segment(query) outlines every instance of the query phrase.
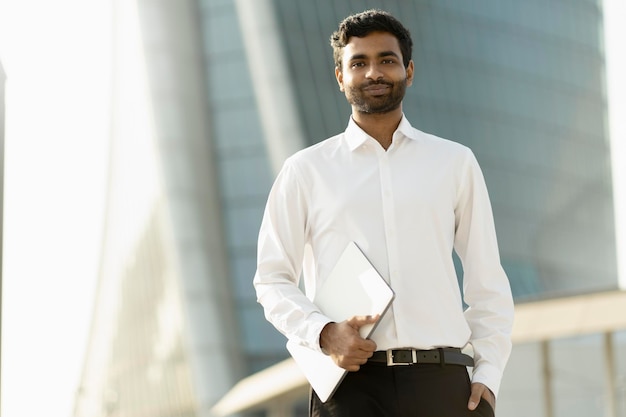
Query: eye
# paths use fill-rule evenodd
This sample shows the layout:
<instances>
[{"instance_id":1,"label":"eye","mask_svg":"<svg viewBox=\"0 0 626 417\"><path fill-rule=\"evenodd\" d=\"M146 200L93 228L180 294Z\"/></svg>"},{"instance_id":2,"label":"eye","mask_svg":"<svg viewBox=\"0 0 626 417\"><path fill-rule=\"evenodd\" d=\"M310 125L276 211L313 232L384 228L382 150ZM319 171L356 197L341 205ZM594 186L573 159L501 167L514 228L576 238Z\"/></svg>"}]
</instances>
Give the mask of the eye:
<instances>
[{"instance_id":1,"label":"eye","mask_svg":"<svg viewBox=\"0 0 626 417\"><path fill-rule=\"evenodd\" d=\"M351 65L352 68L356 68L364 66L364 63L362 62L353 62Z\"/></svg>"},{"instance_id":2,"label":"eye","mask_svg":"<svg viewBox=\"0 0 626 417\"><path fill-rule=\"evenodd\" d=\"M381 62L384 64L392 64L396 62L394 60L389 58L390 59L385 59Z\"/></svg>"}]
</instances>

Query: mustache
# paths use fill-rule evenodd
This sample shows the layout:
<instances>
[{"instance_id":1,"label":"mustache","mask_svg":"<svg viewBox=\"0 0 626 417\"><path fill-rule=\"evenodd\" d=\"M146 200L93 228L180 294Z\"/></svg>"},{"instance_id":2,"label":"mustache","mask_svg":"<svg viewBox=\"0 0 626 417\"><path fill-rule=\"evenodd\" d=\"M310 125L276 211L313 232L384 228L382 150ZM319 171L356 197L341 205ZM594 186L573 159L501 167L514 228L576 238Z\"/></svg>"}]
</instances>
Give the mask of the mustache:
<instances>
[{"instance_id":1,"label":"mustache","mask_svg":"<svg viewBox=\"0 0 626 417\"><path fill-rule=\"evenodd\" d=\"M374 81L370 81L362 84L361 87L363 88L372 86L377 85L386 85L392 87L393 87L394 83L389 81L383 80L376 80Z\"/></svg>"}]
</instances>

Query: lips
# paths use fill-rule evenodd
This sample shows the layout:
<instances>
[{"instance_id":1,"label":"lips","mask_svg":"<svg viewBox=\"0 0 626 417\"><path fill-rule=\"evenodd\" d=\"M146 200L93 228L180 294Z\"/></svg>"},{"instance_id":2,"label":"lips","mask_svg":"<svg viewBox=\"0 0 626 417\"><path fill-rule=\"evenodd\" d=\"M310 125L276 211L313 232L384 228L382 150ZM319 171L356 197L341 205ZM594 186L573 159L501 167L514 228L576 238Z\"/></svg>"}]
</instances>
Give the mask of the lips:
<instances>
[{"instance_id":1,"label":"lips","mask_svg":"<svg viewBox=\"0 0 626 417\"><path fill-rule=\"evenodd\" d=\"M371 94L375 95L384 94L388 92L392 87L392 85L384 83L378 83L374 84L371 84L363 88L363 91L365 91Z\"/></svg>"}]
</instances>

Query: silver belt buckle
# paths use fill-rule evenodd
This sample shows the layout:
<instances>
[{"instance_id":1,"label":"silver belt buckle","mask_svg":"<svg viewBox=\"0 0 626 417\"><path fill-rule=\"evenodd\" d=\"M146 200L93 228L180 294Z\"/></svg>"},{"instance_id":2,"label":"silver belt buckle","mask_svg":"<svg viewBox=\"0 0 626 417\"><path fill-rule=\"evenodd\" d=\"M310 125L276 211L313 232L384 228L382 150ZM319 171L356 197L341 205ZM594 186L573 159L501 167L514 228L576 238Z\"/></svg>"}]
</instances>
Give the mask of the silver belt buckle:
<instances>
[{"instance_id":1,"label":"silver belt buckle","mask_svg":"<svg viewBox=\"0 0 626 417\"><path fill-rule=\"evenodd\" d=\"M388 349L387 351L386 349L387 362L387 366L396 366L411 365L417 363L417 354L415 349L410 349L411 351L411 356L412 362L402 362L398 363L394 362L394 358L393 351L396 350L410 350L408 349Z\"/></svg>"}]
</instances>

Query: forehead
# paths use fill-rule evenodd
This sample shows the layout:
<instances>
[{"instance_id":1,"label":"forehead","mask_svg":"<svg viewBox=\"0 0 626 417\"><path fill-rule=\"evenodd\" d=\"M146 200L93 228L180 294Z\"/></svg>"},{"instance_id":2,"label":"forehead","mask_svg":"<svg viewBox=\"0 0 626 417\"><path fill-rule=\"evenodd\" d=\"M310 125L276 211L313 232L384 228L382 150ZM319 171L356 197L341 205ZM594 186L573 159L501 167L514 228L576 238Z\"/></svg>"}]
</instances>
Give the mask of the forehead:
<instances>
[{"instance_id":1,"label":"forehead","mask_svg":"<svg viewBox=\"0 0 626 417\"><path fill-rule=\"evenodd\" d=\"M402 59L402 55L398 40L395 36L387 32L373 32L363 37L350 37L348 42L343 49L343 58L345 62L356 56L376 56L383 52L394 52Z\"/></svg>"}]
</instances>

